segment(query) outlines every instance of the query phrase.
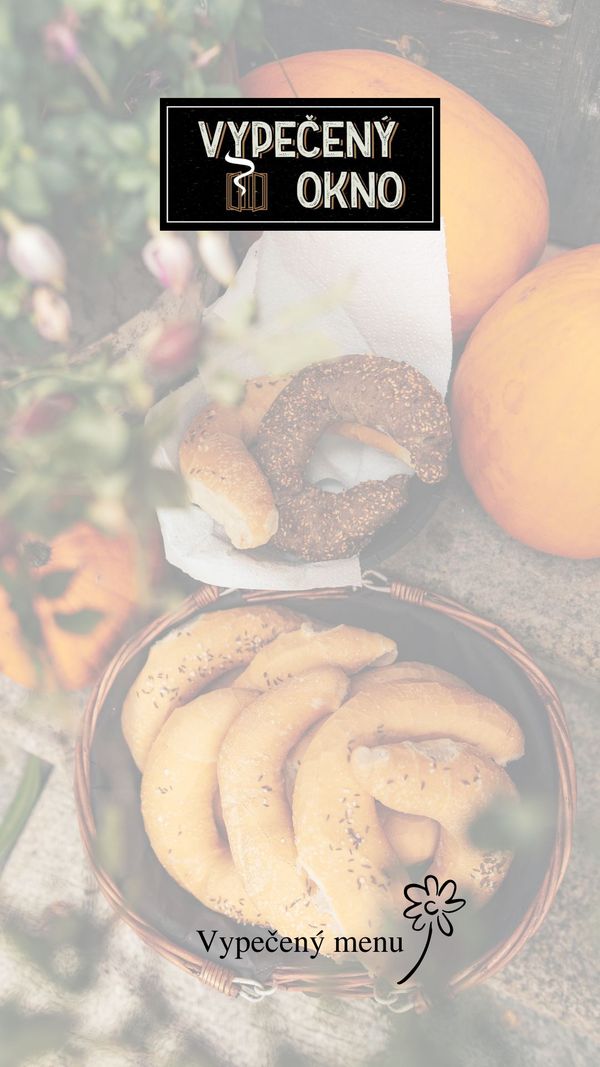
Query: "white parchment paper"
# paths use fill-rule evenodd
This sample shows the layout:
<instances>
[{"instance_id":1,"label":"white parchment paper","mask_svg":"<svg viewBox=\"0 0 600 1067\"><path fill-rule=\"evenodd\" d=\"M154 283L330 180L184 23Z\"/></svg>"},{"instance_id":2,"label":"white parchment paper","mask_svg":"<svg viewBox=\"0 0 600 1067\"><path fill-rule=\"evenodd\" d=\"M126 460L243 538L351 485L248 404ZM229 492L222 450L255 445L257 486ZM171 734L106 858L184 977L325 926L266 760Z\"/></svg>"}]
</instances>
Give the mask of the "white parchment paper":
<instances>
[{"instance_id":1,"label":"white parchment paper","mask_svg":"<svg viewBox=\"0 0 600 1067\"><path fill-rule=\"evenodd\" d=\"M300 302L341 290L344 294L332 308L295 327L295 333L306 331L307 340L317 332L330 343L333 354L371 353L412 363L445 395L451 370L452 344L447 263L443 230L439 232L281 232L264 234L250 249L231 287L205 314L228 320L240 300L254 294L262 322L269 324ZM227 587L299 590L336 585L361 585L359 558L312 563L287 560L267 546L251 552L236 550L209 516L197 507L158 510L167 559L195 579ZM384 478L407 470L400 461L351 441L326 434L310 465L309 477L332 488L347 487L370 478ZM201 375L165 399L148 416L153 419L167 404L174 413L174 430L158 451L157 464L176 469L178 445L189 422L210 398ZM227 368L246 379L266 372L241 352L232 351L227 358Z\"/></svg>"}]
</instances>

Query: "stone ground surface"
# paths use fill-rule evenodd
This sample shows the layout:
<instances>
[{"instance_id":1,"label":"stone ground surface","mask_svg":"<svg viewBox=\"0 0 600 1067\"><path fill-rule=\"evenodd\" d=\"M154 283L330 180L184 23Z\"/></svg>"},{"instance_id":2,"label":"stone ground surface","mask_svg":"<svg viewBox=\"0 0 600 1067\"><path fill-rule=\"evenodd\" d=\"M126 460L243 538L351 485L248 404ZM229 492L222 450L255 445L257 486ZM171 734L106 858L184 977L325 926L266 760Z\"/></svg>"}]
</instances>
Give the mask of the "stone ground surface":
<instances>
[{"instance_id":1,"label":"stone ground surface","mask_svg":"<svg viewBox=\"0 0 600 1067\"><path fill-rule=\"evenodd\" d=\"M600 906L597 888L600 877L600 646L598 630L600 562L570 562L541 555L510 540L484 515L458 475L453 477L444 501L418 537L385 564L388 574L452 597L506 627L548 671L558 689L567 712L578 770L579 802L572 860L552 911L537 935L502 973L448 1007L421 1018L394 1016L385 1008L369 1002L319 1001L282 992L257 1004L221 997L154 954L123 924L116 921L98 892L78 834L71 783L71 752L79 705L65 718L55 706L24 708L25 693L6 681L0 681L0 817L7 810L30 751L44 758L52 766L45 786L0 875L0 905L4 920L0 951L0 1005L12 1000L28 1010L61 1014L69 1042L65 1050L34 1061L43 1067L193 1067L217 1063L264 1067L281 1063L355 1067L401 1063L407 1067L590 1067L600 1061L600 1004L597 993L600 976ZM75 915L74 951L91 969L75 990L68 983L74 959L48 945L55 923ZM121 342L125 348L149 325L145 312ZM21 927L34 936L32 941L14 935ZM0 1065L14 1067L11 1059L0 1053Z\"/></svg>"},{"instance_id":2,"label":"stone ground surface","mask_svg":"<svg viewBox=\"0 0 600 1067\"><path fill-rule=\"evenodd\" d=\"M446 493L434 515L416 538L385 563L387 573L413 584L456 598L472 610L505 626L523 643L532 655L552 669L596 684L600 684L600 643L598 637L598 606L600 602L600 560L573 561L547 555L519 544L501 531L483 511L459 473L453 472Z\"/></svg>"}]
</instances>

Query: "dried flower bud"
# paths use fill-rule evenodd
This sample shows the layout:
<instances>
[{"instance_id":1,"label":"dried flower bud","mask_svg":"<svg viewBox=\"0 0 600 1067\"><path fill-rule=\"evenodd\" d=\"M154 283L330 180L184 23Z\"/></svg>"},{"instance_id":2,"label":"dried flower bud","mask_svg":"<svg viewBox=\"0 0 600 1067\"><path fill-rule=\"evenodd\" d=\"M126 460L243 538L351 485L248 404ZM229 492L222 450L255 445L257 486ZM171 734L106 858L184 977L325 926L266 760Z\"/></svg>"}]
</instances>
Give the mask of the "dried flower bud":
<instances>
[{"instance_id":1,"label":"dried flower bud","mask_svg":"<svg viewBox=\"0 0 600 1067\"><path fill-rule=\"evenodd\" d=\"M146 339L144 346L146 350L146 365L151 375L161 378L174 378L190 371L195 367L198 356L198 348L201 332L200 324L195 322L182 322L171 324L150 332Z\"/></svg>"},{"instance_id":2,"label":"dried flower bud","mask_svg":"<svg viewBox=\"0 0 600 1067\"><path fill-rule=\"evenodd\" d=\"M17 414L11 423L11 431L13 436L33 436L47 432L55 428L62 420L77 404L77 400L73 394L65 392L55 392L39 399Z\"/></svg>"},{"instance_id":3,"label":"dried flower bud","mask_svg":"<svg viewBox=\"0 0 600 1067\"><path fill-rule=\"evenodd\" d=\"M33 320L38 333L47 340L65 345L69 337L71 325L71 315L69 307L65 299L53 290L44 286L35 289L32 296L32 304Z\"/></svg>"},{"instance_id":4,"label":"dried flower bud","mask_svg":"<svg viewBox=\"0 0 600 1067\"><path fill-rule=\"evenodd\" d=\"M180 294L184 291L193 276L194 268L194 260L189 246L186 240L177 234L166 231L161 231L146 244L142 253L143 262L147 268L159 281L166 288L172 289L175 293Z\"/></svg>"},{"instance_id":5,"label":"dried flower bud","mask_svg":"<svg viewBox=\"0 0 600 1067\"><path fill-rule=\"evenodd\" d=\"M222 47L219 43L203 50L200 46L192 47L195 54L193 65L198 69L203 69L211 63L222 53Z\"/></svg>"},{"instance_id":6,"label":"dried flower bud","mask_svg":"<svg viewBox=\"0 0 600 1067\"><path fill-rule=\"evenodd\" d=\"M197 238L199 255L204 265L211 275L223 286L228 286L232 281L236 272L236 263L230 247L227 234L222 231L199 231Z\"/></svg>"},{"instance_id":7,"label":"dried flower bud","mask_svg":"<svg viewBox=\"0 0 600 1067\"><path fill-rule=\"evenodd\" d=\"M66 271L65 257L59 245L47 230L42 227L32 224L16 225L10 234L7 247L7 255L14 269L24 278L32 282L47 283L62 288Z\"/></svg>"},{"instance_id":8,"label":"dried flower bud","mask_svg":"<svg viewBox=\"0 0 600 1067\"><path fill-rule=\"evenodd\" d=\"M87 516L92 523L100 527L104 532L114 535L122 533L126 529L127 517L123 503L119 500L114 498L98 498L92 502L87 511Z\"/></svg>"},{"instance_id":9,"label":"dried flower bud","mask_svg":"<svg viewBox=\"0 0 600 1067\"><path fill-rule=\"evenodd\" d=\"M43 32L46 52L49 59L66 63L74 63L80 57L80 50L79 43L73 28L68 20L51 22L46 25Z\"/></svg>"}]
</instances>

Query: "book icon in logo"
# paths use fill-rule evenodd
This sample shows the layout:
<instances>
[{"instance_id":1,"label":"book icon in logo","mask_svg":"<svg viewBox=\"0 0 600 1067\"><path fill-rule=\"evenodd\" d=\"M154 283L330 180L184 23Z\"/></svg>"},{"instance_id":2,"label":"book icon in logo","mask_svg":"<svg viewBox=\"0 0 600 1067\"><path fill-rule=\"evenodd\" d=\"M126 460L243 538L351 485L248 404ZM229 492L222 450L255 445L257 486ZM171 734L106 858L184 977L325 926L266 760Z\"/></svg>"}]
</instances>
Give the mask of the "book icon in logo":
<instances>
[{"instance_id":1,"label":"book icon in logo","mask_svg":"<svg viewBox=\"0 0 600 1067\"><path fill-rule=\"evenodd\" d=\"M226 210L233 212L259 212L268 210L268 174L254 171L251 172L238 172L228 173L226 177Z\"/></svg>"}]
</instances>

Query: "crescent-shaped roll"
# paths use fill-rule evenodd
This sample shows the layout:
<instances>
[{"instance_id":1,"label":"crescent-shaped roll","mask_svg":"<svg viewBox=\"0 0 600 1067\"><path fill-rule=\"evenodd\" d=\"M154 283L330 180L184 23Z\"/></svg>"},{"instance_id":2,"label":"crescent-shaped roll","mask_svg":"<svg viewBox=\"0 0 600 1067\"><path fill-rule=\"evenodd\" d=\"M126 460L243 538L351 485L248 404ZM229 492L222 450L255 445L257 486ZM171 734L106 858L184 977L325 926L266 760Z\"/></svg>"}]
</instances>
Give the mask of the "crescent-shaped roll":
<instances>
[{"instance_id":1,"label":"crescent-shaped roll","mask_svg":"<svg viewBox=\"0 0 600 1067\"><path fill-rule=\"evenodd\" d=\"M292 379L292 375L275 378L264 376L246 381L244 398L240 408L243 436L246 441L253 442L256 438L262 420L275 400Z\"/></svg>"},{"instance_id":2,"label":"crescent-shaped roll","mask_svg":"<svg viewBox=\"0 0 600 1067\"><path fill-rule=\"evenodd\" d=\"M214 803L217 792L217 756L226 733L242 710L255 698L256 694L238 689L221 689L204 694L174 711L161 730L148 755L142 779L141 795L142 813L146 832L156 856L167 871L180 885L207 906L241 922L260 923L265 921L260 910L248 898L240 875L233 862L229 847L221 838L215 821Z\"/></svg>"},{"instance_id":3,"label":"crescent-shaped roll","mask_svg":"<svg viewBox=\"0 0 600 1067\"><path fill-rule=\"evenodd\" d=\"M439 831L438 823L429 818L402 814L382 806L378 813L385 831L385 835L393 849L398 861L405 866L420 864L430 860L437 846ZM291 806L296 777L304 755L320 726L321 720L318 720L302 737L294 746L286 759L284 777L288 802ZM377 675L378 669L355 675L351 680L350 693L355 681L369 674ZM395 668L381 668L382 675Z\"/></svg>"},{"instance_id":4,"label":"crescent-shaped roll","mask_svg":"<svg viewBox=\"0 0 600 1067\"><path fill-rule=\"evenodd\" d=\"M302 618L289 611L264 605L257 605L204 613L170 632L151 647L146 662L126 696L122 712L122 730L136 764L142 770L151 746L163 724L174 708L189 701L216 679L233 668L248 664L259 649L281 633L299 627L302 622Z\"/></svg>"},{"instance_id":5,"label":"crescent-shaped roll","mask_svg":"<svg viewBox=\"0 0 600 1067\"><path fill-rule=\"evenodd\" d=\"M402 661L385 666L363 671L353 678L351 684L351 694L368 691L375 685L382 683L392 683L432 681L465 689L469 688L463 680L448 672L432 665L414 661Z\"/></svg>"},{"instance_id":6,"label":"crescent-shaped roll","mask_svg":"<svg viewBox=\"0 0 600 1067\"><path fill-rule=\"evenodd\" d=\"M352 752L351 763L354 774L362 789L386 806L400 812L437 819L441 827L433 861L428 873L437 876L440 883L452 878L479 905L493 895L503 880L512 858L510 851L477 849L469 839L469 826L495 799L513 799L517 794L514 784L504 769L473 747L445 739L416 742L411 741L380 747L359 747Z\"/></svg>"},{"instance_id":7,"label":"crescent-shaped roll","mask_svg":"<svg viewBox=\"0 0 600 1067\"><path fill-rule=\"evenodd\" d=\"M432 818L421 816L411 815L380 806L379 815L387 839L393 850L397 860L403 867L425 863L431 859L437 847L439 836L439 823Z\"/></svg>"},{"instance_id":8,"label":"crescent-shaped roll","mask_svg":"<svg viewBox=\"0 0 600 1067\"><path fill-rule=\"evenodd\" d=\"M262 418L289 379L260 378L246 383L244 398L239 405L213 404L203 408L187 429L179 448L180 469L188 488L190 499L221 525L232 544L239 549L247 549L266 544L278 529L278 514L269 482L248 448L255 438Z\"/></svg>"},{"instance_id":9,"label":"crescent-shaped roll","mask_svg":"<svg viewBox=\"0 0 600 1067\"><path fill-rule=\"evenodd\" d=\"M336 666L348 673L352 674L368 666L392 663L397 657L397 646L393 640L381 634L359 628L343 625L324 630L313 629L311 625L303 625L293 633L280 635L267 650L261 650L233 684L240 687L265 690L279 685L291 678L323 666Z\"/></svg>"},{"instance_id":10,"label":"crescent-shaped roll","mask_svg":"<svg viewBox=\"0 0 600 1067\"><path fill-rule=\"evenodd\" d=\"M516 721L502 707L472 691L430 682L379 685L368 693L358 693L323 723L306 751L298 772L293 797L293 818L300 865L323 892L345 936L359 936L382 927L385 917L401 904L400 886L394 877L398 862L378 818L375 799L359 787L350 762L352 750L359 746L377 746L391 741L414 740L442 737L465 742L501 764L520 757L523 751L523 735Z\"/></svg>"},{"instance_id":11,"label":"crescent-shaped roll","mask_svg":"<svg viewBox=\"0 0 600 1067\"><path fill-rule=\"evenodd\" d=\"M348 690L348 677L339 669L323 668L312 671L263 694L241 711L228 732L219 754L218 773L222 810L232 855L249 896L268 918L268 922L288 936L310 936L320 930L331 936L332 915L318 903L303 872L299 869L290 810L286 792L284 769L289 752L308 729L323 716L339 707Z\"/></svg>"},{"instance_id":12,"label":"crescent-shaped roll","mask_svg":"<svg viewBox=\"0 0 600 1067\"><path fill-rule=\"evenodd\" d=\"M199 507L221 526L232 545L237 549L246 550L266 544L278 530L278 512L269 483L243 441L230 435L214 432L202 437L193 437L191 430L180 448L180 468L186 484L190 501Z\"/></svg>"},{"instance_id":13,"label":"crescent-shaped roll","mask_svg":"<svg viewBox=\"0 0 600 1067\"><path fill-rule=\"evenodd\" d=\"M321 718L310 727L290 750L286 759L284 770L284 779L286 787L286 792L289 804L291 805L296 778L300 764L308 747L320 726Z\"/></svg>"},{"instance_id":14,"label":"crescent-shaped roll","mask_svg":"<svg viewBox=\"0 0 600 1067\"><path fill-rule=\"evenodd\" d=\"M437 845L439 834L439 824L429 818L409 815L384 808L379 813L385 830L385 834L395 853L397 859L404 867L424 863L431 858ZM388 666L378 667L360 672L351 679L351 695L361 692L370 692L374 686L381 684L428 681L434 681L453 687L468 688L462 679L438 667L417 661L402 661Z\"/></svg>"},{"instance_id":15,"label":"crescent-shaped roll","mask_svg":"<svg viewBox=\"0 0 600 1067\"><path fill-rule=\"evenodd\" d=\"M429 818L409 815L381 807L379 814L385 833L398 861L404 866L421 864L431 859L438 843L439 823ZM376 684L415 681L436 681L463 688L466 684L456 676L434 666L420 662L404 661L381 667L366 669L354 675L350 680L350 695L369 690ZM285 773L288 796L291 802L296 775L303 757L318 727L318 722L304 735L291 752L287 761Z\"/></svg>"}]
</instances>

